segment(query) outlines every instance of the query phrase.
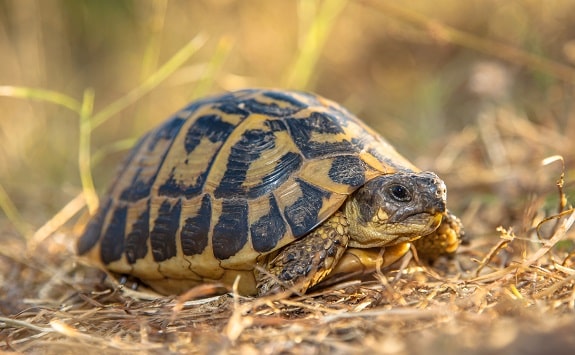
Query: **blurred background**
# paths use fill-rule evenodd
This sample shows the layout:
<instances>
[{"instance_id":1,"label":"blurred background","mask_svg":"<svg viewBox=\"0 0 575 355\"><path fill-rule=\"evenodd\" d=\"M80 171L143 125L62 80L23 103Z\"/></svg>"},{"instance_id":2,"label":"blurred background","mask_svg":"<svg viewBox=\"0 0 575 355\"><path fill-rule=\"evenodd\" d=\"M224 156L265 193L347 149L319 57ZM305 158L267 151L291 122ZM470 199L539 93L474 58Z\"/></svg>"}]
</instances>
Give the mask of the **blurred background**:
<instances>
[{"instance_id":1,"label":"blurred background","mask_svg":"<svg viewBox=\"0 0 575 355\"><path fill-rule=\"evenodd\" d=\"M456 259L436 262L434 270L450 270L453 278L436 278L427 271L393 281L394 292L375 292L372 303L358 299L349 304L359 311L377 305L384 312L397 304L408 318L394 318L394 313L327 320L345 301L328 295L327 303L299 308L274 313L258 324L256 319L241 341L255 347L250 334L260 336L275 353L284 344L305 344L316 331L323 347L356 338L361 349L402 353L401 344L414 353L442 353L455 347L476 355L495 351L471 351L497 343L501 349L516 337L520 340L498 353L536 353L573 346L573 270L575 266L575 230L565 227L569 205L575 200L575 113L573 106L575 75L575 1L569 0L243 0L0 0L0 350L23 350L36 338L43 353L51 335L69 352L74 341L82 352L92 342L84 336L93 331L105 344L118 342L118 323L135 343L153 345L170 339L207 340L211 350L239 345L219 334L230 314L236 315L236 303L217 306L184 327L166 328L175 314L167 303L136 305L131 301L116 301L122 293L100 294L101 274L78 266L74 250L76 236L111 182L119 164L137 138L197 97L248 87L272 87L312 91L339 102L376 129L419 167L437 172L448 183L448 207L462 219L470 243L460 247ZM512 267L528 258L534 266L521 272ZM559 332L548 326L567 317L569 321ZM274 323L293 313L295 323ZM442 311L411 317L428 307ZM165 320L148 309L168 310ZM296 341L278 334L278 329L297 336ZM3 315L21 320L17 326ZM532 329L518 337L518 329Z\"/></svg>"},{"instance_id":2,"label":"blurred background","mask_svg":"<svg viewBox=\"0 0 575 355\"><path fill-rule=\"evenodd\" d=\"M90 192L92 181L98 195L103 195L129 145L140 135L198 96L248 87L279 87L312 91L339 102L389 139L405 155L422 168L438 171L448 183L452 208L469 221L474 220L478 209L490 210L494 223L484 227L492 231L494 225L511 223L523 213L502 213L530 195L509 192L536 179L543 158L556 154L572 157L575 126L572 110L575 54L575 2L569 0L511 1L485 0L414 0L399 6L396 1L312 0L268 1L198 0L0 0L0 198L4 213L0 213L0 232L3 236L34 231L84 189ZM554 169L547 188L552 192L560 170ZM500 209L488 208L494 198L504 201ZM566 159L568 170L574 161Z\"/></svg>"}]
</instances>

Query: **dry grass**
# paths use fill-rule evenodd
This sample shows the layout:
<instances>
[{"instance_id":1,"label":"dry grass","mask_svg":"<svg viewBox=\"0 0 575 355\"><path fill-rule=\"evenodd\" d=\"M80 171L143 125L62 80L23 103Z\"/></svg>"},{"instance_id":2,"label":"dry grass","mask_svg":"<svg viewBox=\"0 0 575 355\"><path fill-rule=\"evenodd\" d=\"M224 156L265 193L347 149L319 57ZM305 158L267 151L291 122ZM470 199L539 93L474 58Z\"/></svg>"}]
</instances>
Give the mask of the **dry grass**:
<instances>
[{"instance_id":1,"label":"dry grass","mask_svg":"<svg viewBox=\"0 0 575 355\"><path fill-rule=\"evenodd\" d=\"M220 24L203 21L196 7L155 0L152 13L153 31L145 40L141 72L134 71L132 54L94 74L93 81L72 83L73 92L83 92L82 100L63 94L66 80L91 72L91 62L80 65L78 72L51 78L54 91L25 76L7 79L10 63L1 63L2 85L23 85L0 87L0 95L27 98L27 106L20 112L11 101L2 109L20 120L0 120L0 165L0 206L4 214L0 219L0 350L27 353L364 353L501 353L512 354L563 353L575 350L575 235L573 202L575 198L575 112L572 106L573 69L552 55L563 51L573 58L572 43L558 18L570 12L570 3L558 1L551 7L491 4L465 11L457 1L432 15L425 1L415 3L413 12L392 6L393 2L300 2L294 30L290 4L279 10L265 2L229 10L227 2L205 2L201 10L229 17ZM183 297L157 297L104 281L101 272L81 265L74 254L75 240L86 220L85 211L96 203L91 173L103 192L117 159L111 153L125 149L141 131L154 124L144 113L163 116L196 95L244 86L280 86L279 82L313 90L343 102L389 138L421 167L434 170L448 182L450 208L462 218L469 240L452 260L439 260L433 267L408 259L363 282L348 282L301 297L244 298L230 294L202 299L211 287L196 288ZM186 16L203 24L208 37L184 36L188 30L169 27ZM53 123L63 106L76 117L79 126ZM35 3L51 16L62 15L59 1ZM283 37L299 43L298 51L287 45L273 52L270 45ZM279 22L286 30L274 37L260 28ZM114 76L117 69L124 78L110 91L105 76ZM157 104L126 109L145 96ZM27 69L41 55L19 57ZM33 99L59 104L58 110L29 102ZM31 3L6 0L7 8L28 7ZM469 32L454 29L440 19L468 27ZM132 121L119 121L116 114L123 110L124 115L137 117ZM12 47L2 42L5 33L0 31L0 50L9 51ZM121 49L134 38L127 36L115 44ZM524 42L549 56L524 50ZM179 43L161 42L161 38L184 38ZM221 37L218 25L234 29ZM476 13L489 14L489 21L482 23ZM44 142L42 153L29 142ZM260 6L266 11L266 17L257 17ZM160 51L161 44L169 48L169 56ZM36 26L43 21L33 21L22 27ZM256 32L256 42L245 41ZM497 30L509 22L509 31ZM95 91L77 89L95 85ZM70 136L78 138L70 149ZM56 56L69 68L71 62ZM396 117L416 117L404 122ZM119 25L110 22L110 32Z\"/></svg>"},{"instance_id":2,"label":"dry grass","mask_svg":"<svg viewBox=\"0 0 575 355\"><path fill-rule=\"evenodd\" d=\"M465 173L475 177L460 181L455 190L475 194L480 189L495 185L494 181L485 181L485 176L499 176L506 181L506 200L470 203L462 216L472 237L453 260L442 260L433 268L413 262L402 268L395 267L367 282L352 282L297 298L278 297L255 299L236 296L232 293L207 299L193 299L209 290L195 290L184 298L155 297L101 283L100 273L76 264L72 251L73 233L60 231L38 239L27 255L21 252L25 247L16 238L5 245L1 262L10 265L11 274L5 275L3 290L11 293L0 302L1 312L12 316L0 318L2 346L5 350L57 353L71 351L142 353L184 352L277 353L282 352L327 353L372 352L398 354L410 352L442 353L446 351L480 353L503 351L507 353L534 353L575 347L574 317L575 295L574 212L564 194L565 190L573 191L573 180L562 178L562 160L556 157L542 163L529 140L537 139L551 146L568 142L560 133L552 142L540 136L541 128L504 110L491 127L473 126L448 140L454 144L465 141L455 152L451 148L444 153L453 155L452 168L473 169ZM475 153L486 148L480 131L495 129L510 172L496 171L486 175L484 162L473 161ZM500 212L516 210L518 224L495 229ZM574 161L572 145L555 147L567 161ZM79 199L70 205L82 205Z\"/></svg>"}]
</instances>

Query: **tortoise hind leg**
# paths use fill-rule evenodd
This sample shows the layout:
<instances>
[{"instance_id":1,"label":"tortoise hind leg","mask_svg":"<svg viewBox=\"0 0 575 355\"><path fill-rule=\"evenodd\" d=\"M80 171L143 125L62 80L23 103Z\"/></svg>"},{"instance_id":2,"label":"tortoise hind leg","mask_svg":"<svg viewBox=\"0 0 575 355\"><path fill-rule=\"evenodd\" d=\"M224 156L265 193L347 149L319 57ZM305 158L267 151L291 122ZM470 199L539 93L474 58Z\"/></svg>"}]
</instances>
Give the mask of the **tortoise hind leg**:
<instances>
[{"instance_id":1,"label":"tortoise hind leg","mask_svg":"<svg viewBox=\"0 0 575 355\"><path fill-rule=\"evenodd\" d=\"M280 292L288 289L301 294L324 279L337 264L347 247L349 239L346 219L341 212L338 212L309 234L302 238L288 245L263 265L265 271L256 271L257 290L259 296Z\"/></svg>"}]
</instances>

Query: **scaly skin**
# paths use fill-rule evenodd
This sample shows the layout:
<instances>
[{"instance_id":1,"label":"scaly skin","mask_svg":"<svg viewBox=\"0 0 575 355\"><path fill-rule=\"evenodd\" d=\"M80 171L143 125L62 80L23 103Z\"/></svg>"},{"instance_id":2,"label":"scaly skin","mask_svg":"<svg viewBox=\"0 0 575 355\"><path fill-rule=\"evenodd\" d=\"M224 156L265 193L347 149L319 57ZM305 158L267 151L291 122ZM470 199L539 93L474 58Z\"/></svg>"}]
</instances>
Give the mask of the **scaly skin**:
<instances>
[{"instance_id":1,"label":"scaly skin","mask_svg":"<svg viewBox=\"0 0 575 355\"><path fill-rule=\"evenodd\" d=\"M309 288L323 280L331 271L339 261L347 247L349 240L347 219L342 212L337 212L319 227L305 237L290 244L284 248L267 263L265 271L256 271L257 289L259 296L290 289L295 293L303 294Z\"/></svg>"},{"instance_id":2,"label":"scaly skin","mask_svg":"<svg viewBox=\"0 0 575 355\"><path fill-rule=\"evenodd\" d=\"M380 259L385 263L398 258L408 250L407 243L435 231L439 226L445 213L445 185L436 175L428 172L419 173L399 173L380 176L368 182L347 200L343 207L309 234L285 247L265 260L262 265L264 270L256 270L257 292L259 296L286 290L302 294L328 276L337 266L348 247L359 250L354 256L352 252L346 260L351 261L361 270L366 268L373 269L380 263ZM383 247L390 248L390 253L384 257L374 257L375 250ZM339 271L352 272L346 265L339 267Z\"/></svg>"},{"instance_id":3,"label":"scaly skin","mask_svg":"<svg viewBox=\"0 0 575 355\"><path fill-rule=\"evenodd\" d=\"M464 233L461 221L454 215L448 211L443 216L443 218L439 228L430 234L414 241L413 244L417 252L419 258L428 262L432 262L443 255L449 256L453 255L464 238Z\"/></svg>"},{"instance_id":4,"label":"scaly skin","mask_svg":"<svg viewBox=\"0 0 575 355\"><path fill-rule=\"evenodd\" d=\"M383 269L394 263L406 254L410 249L412 244L416 249L419 259L431 263L441 256L446 256L450 257L454 255L459 245L464 242L465 234L460 220L453 214L448 211L442 216L442 221L438 229L428 235L424 236L409 243L401 243L381 248L364 248L366 249L348 247L341 259L335 267L321 283L319 286L323 287L339 283L346 280L362 278L371 274L377 270Z\"/></svg>"}]
</instances>

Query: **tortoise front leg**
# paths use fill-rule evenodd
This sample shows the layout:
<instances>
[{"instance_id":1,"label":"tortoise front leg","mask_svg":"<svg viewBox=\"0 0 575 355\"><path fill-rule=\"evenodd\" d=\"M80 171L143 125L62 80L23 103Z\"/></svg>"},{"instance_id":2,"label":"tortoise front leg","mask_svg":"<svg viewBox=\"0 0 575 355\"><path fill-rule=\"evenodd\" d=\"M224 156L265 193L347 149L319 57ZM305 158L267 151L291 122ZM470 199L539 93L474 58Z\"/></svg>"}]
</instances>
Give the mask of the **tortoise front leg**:
<instances>
[{"instance_id":1,"label":"tortoise front leg","mask_svg":"<svg viewBox=\"0 0 575 355\"><path fill-rule=\"evenodd\" d=\"M304 294L308 289L323 280L337 264L347 247L349 238L346 218L341 212L337 212L325 222L306 236L288 245L264 265L264 271L256 271L257 290L259 296L275 293L289 289L296 293Z\"/></svg>"},{"instance_id":2,"label":"tortoise front leg","mask_svg":"<svg viewBox=\"0 0 575 355\"><path fill-rule=\"evenodd\" d=\"M439 227L432 233L414 241L413 243L420 259L432 262L443 255L449 256L453 256L461 243L466 241L465 233L461 221L448 210L442 217L442 221Z\"/></svg>"}]
</instances>

